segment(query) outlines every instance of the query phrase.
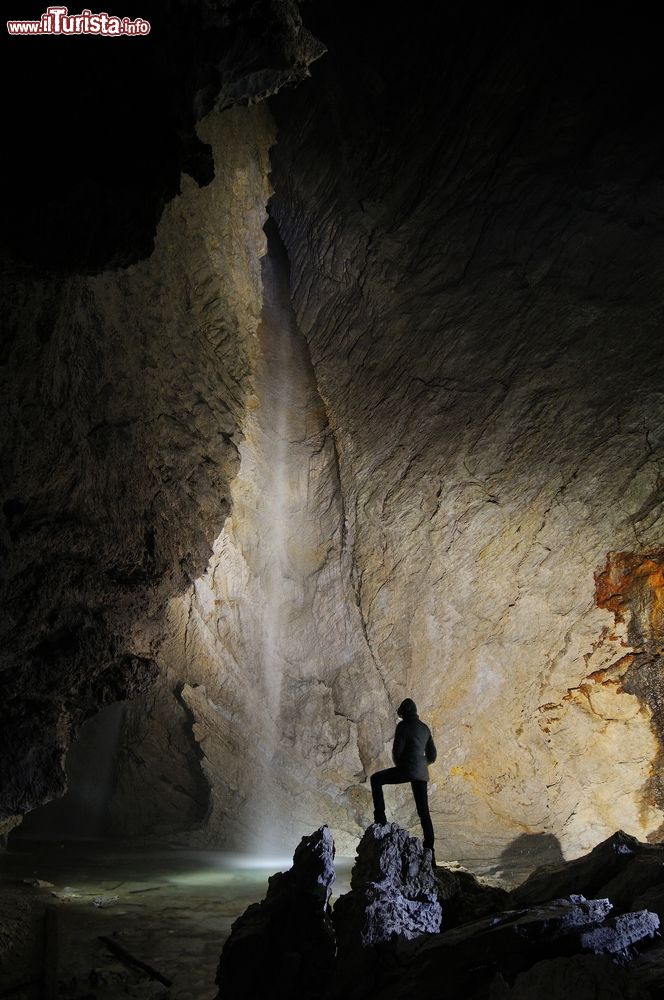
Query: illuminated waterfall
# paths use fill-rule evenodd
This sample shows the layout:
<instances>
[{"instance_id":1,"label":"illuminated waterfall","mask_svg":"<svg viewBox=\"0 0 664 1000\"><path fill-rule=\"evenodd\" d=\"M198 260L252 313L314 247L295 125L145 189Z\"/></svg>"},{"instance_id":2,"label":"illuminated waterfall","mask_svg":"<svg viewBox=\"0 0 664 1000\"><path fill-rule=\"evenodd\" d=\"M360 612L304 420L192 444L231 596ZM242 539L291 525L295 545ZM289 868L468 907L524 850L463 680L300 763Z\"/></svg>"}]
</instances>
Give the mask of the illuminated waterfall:
<instances>
[{"instance_id":1,"label":"illuminated waterfall","mask_svg":"<svg viewBox=\"0 0 664 1000\"><path fill-rule=\"evenodd\" d=\"M258 801L257 846L261 852L274 852L281 846L277 818L267 804L274 800L274 788L279 782L280 760L279 753L284 677L288 664L285 654L288 644L287 628L291 607L298 597L297 568L292 565L290 554L293 544L306 534L307 498L299 495L302 478L300 465L303 458L298 448L304 438L306 419L302 396L301 346L296 342L302 338L294 323L288 288L288 266L278 235L267 225L269 254L263 261L264 306L261 333L263 364L261 382L262 467L263 494L261 498L259 547L264 551L262 599L263 605L257 617L261 630L259 647L262 651L260 674L266 727L264 731L263 766L257 777L254 793Z\"/></svg>"}]
</instances>

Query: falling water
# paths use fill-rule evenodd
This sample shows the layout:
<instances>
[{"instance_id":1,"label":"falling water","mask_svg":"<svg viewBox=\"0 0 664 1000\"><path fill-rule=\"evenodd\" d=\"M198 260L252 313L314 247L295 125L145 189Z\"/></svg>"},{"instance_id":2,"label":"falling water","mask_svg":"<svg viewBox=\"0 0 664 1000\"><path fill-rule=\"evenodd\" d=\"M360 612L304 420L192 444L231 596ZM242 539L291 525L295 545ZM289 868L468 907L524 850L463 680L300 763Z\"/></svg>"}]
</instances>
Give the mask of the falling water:
<instances>
[{"instance_id":1,"label":"falling water","mask_svg":"<svg viewBox=\"0 0 664 1000\"><path fill-rule=\"evenodd\" d=\"M279 722L283 667L281 655L285 610L285 584L288 574L288 548L290 531L289 504L289 476L288 455L292 417L290 410L292 374L290 370L289 329L280 323L270 329L270 342L266 360L272 369L275 389L268 404L272 424L269 435L270 453L266 456L270 465L269 483L271 487L265 497L265 522L270 531L270 556L265 575L262 647L263 651L263 676L265 703L269 717L276 728ZM264 271L265 292L270 312L276 311L276 264L273 258L266 257Z\"/></svg>"},{"instance_id":2,"label":"falling water","mask_svg":"<svg viewBox=\"0 0 664 1000\"><path fill-rule=\"evenodd\" d=\"M213 822L231 833L228 844L260 855L290 853L304 815L297 796L312 795L312 742L307 743L298 717L310 686L317 698L322 683L316 680L315 667L325 635L319 628L316 604L328 583L318 575L330 548L337 515L330 512L330 482L326 477L326 417L305 339L298 326L291 301L288 260L274 223L267 223L268 252L262 259L263 305L253 366L252 393L246 400L239 470L232 483L232 513L215 543L214 558L181 612L192 655L202 656L200 675L207 683L191 695L202 703L219 738L210 746ZM308 735L317 736L308 720Z\"/></svg>"},{"instance_id":3,"label":"falling water","mask_svg":"<svg viewBox=\"0 0 664 1000\"><path fill-rule=\"evenodd\" d=\"M262 408L264 483L261 517L263 535L259 542L265 549L263 580L262 632L259 647L262 651L261 680L266 727L263 734L263 766L257 780L256 794L259 812L257 839L260 851L276 851L280 846L277 818L269 807L279 783L279 745L281 732L283 685L288 663L285 657L289 611L298 590L289 553L299 527L298 514L303 507L298 497L297 442L303 440L305 418L301 400L303 375L303 339L295 323L289 293L288 262L274 223L270 221L266 226L268 253L262 261L264 300L261 333L264 367Z\"/></svg>"}]
</instances>

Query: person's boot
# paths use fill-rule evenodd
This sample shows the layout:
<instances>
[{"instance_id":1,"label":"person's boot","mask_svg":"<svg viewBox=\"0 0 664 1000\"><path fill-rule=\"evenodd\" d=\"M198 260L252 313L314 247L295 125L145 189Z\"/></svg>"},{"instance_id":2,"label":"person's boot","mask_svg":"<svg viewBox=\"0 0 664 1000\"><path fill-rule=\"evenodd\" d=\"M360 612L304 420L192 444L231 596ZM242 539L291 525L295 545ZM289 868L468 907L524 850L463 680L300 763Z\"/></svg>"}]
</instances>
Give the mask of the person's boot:
<instances>
[{"instance_id":1,"label":"person's boot","mask_svg":"<svg viewBox=\"0 0 664 1000\"><path fill-rule=\"evenodd\" d=\"M374 809L374 823L378 824L382 826L387 825L387 821L385 813L379 813Z\"/></svg>"}]
</instances>

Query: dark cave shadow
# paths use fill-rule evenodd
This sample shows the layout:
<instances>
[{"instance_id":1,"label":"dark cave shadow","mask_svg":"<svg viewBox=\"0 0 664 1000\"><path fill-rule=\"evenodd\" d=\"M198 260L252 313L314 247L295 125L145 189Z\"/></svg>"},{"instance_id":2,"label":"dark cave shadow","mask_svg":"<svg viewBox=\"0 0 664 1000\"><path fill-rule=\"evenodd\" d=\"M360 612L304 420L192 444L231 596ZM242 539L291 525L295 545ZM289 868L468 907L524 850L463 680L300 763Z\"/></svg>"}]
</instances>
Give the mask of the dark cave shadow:
<instances>
[{"instance_id":1,"label":"dark cave shadow","mask_svg":"<svg viewBox=\"0 0 664 1000\"><path fill-rule=\"evenodd\" d=\"M553 834L541 832L542 833L525 833L520 835L504 848L500 856L500 862L503 867L516 875L524 878L534 870L543 866L558 865L565 860L558 838Z\"/></svg>"}]
</instances>

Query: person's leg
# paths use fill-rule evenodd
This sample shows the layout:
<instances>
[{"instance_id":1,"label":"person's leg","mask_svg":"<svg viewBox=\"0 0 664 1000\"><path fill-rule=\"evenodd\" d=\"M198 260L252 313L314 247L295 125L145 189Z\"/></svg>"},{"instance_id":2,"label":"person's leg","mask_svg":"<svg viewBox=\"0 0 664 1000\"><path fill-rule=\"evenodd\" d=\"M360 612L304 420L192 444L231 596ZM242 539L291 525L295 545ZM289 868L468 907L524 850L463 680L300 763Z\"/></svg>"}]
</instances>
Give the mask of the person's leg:
<instances>
[{"instance_id":1,"label":"person's leg","mask_svg":"<svg viewBox=\"0 0 664 1000\"><path fill-rule=\"evenodd\" d=\"M417 811L422 826L424 847L433 850L435 838L433 826L429 811L428 803L427 784L426 780L413 780L411 783Z\"/></svg>"},{"instance_id":2,"label":"person's leg","mask_svg":"<svg viewBox=\"0 0 664 1000\"><path fill-rule=\"evenodd\" d=\"M382 825L386 825L385 806L383 791L383 785L388 784L395 784L402 783L409 780L398 767L392 767L375 773L370 777L374 809L374 821Z\"/></svg>"}]
</instances>

